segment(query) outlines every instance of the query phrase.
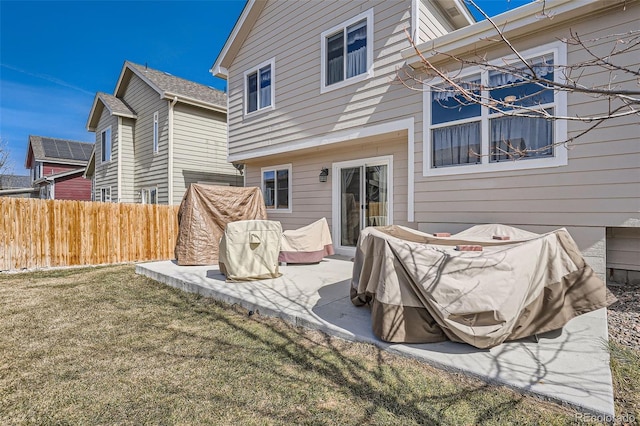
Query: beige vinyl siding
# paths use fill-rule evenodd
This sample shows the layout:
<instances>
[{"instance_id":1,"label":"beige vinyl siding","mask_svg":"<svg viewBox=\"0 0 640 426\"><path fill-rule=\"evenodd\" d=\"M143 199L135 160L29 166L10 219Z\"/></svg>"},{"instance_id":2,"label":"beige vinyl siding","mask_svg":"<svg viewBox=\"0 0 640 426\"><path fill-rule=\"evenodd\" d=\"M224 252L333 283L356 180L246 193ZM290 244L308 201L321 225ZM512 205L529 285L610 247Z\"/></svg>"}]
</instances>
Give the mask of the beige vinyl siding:
<instances>
[{"instance_id":1,"label":"beige vinyl siding","mask_svg":"<svg viewBox=\"0 0 640 426\"><path fill-rule=\"evenodd\" d=\"M122 193L119 202L125 202L132 203L137 201L135 194L135 177L134 168L135 164L134 157L134 145L133 134L135 123L134 119L122 118L120 129L121 140L119 144L122 153L121 164L121 189Z\"/></svg>"},{"instance_id":2,"label":"beige vinyl siding","mask_svg":"<svg viewBox=\"0 0 640 426\"><path fill-rule=\"evenodd\" d=\"M212 183L242 186L243 178L235 168L227 160L226 114L178 103L174 106L173 141L174 146L173 181L174 185L173 204L179 204L189 184L195 182L204 181Z\"/></svg>"},{"instance_id":3,"label":"beige vinyl siding","mask_svg":"<svg viewBox=\"0 0 640 426\"><path fill-rule=\"evenodd\" d=\"M402 62L400 51L409 46L403 29L410 26L411 2L299 2L274 1L267 4L229 70L230 154L243 154L259 148L284 146L288 143L309 139L339 131L411 117L419 118L421 109L420 94L403 87L396 79L396 66ZM371 8L374 10L374 77L339 89L320 94L321 59L320 54L320 33L339 24ZM275 110L247 117L243 116L244 98L244 72L257 64L275 57ZM282 31L281 21L285 16L288 22L287 31Z\"/></svg>"},{"instance_id":4,"label":"beige vinyl siding","mask_svg":"<svg viewBox=\"0 0 640 426\"><path fill-rule=\"evenodd\" d=\"M636 228L607 228L607 268L635 271L640 271L640 227Z\"/></svg>"},{"instance_id":5,"label":"beige vinyl siding","mask_svg":"<svg viewBox=\"0 0 640 426\"><path fill-rule=\"evenodd\" d=\"M95 180L94 197L97 201L96 191L100 191L101 188L111 186L111 201L118 201L117 183L118 175L117 164L119 153L118 128L118 121L117 117L113 116L109 113L108 109L104 108L100 117L95 133L96 137L95 152ZM111 144L112 142L111 161L102 163L102 144L101 142L102 132L110 126L111 128Z\"/></svg>"},{"instance_id":6,"label":"beige vinyl siding","mask_svg":"<svg viewBox=\"0 0 640 426\"><path fill-rule=\"evenodd\" d=\"M292 213L268 212L269 219L281 221L283 229L297 229L323 217L327 218L328 224L332 227L332 180L336 178L331 171L333 163L389 155L393 155L393 197L394 201L393 212L394 223L407 226L414 226L407 221L407 131L353 141L335 146L317 148L293 154L287 154L249 163L246 169L246 186L261 186L261 169L286 164L292 164L292 196L290 200L292 207ZM319 175L322 168L328 168L330 172L327 182L319 182Z\"/></svg>"},{"instance_id":7,"label":"beige vinyl siding","mask_svg":"<svg viewBox=\"0 0 640 426\"><path fill-rule=\"evenodd\" d=\"M158 187L158 204L168 204L168 198L168 100L160 100L160 95L144 82L137 75L132 75L123 97L125 102L136 112L137 116L134 132L135 166L135 202L141 202L140 190L144 188ZM159 112L159 148L158 153L153 153L153 116L155 112Z\"/></svg>"},{"instance_id":8,"label":"beige vinyl siding","mask_svg":"<svg viewBox=\"0 0 640 426\"><path fill-rule=\"evenodd\" d=\"M415 207L417 220L421 228L430 231L447 225L483 223L503 223L527 228L538 227L543 231L564 227L569 227L584 253L592 255L599 273L604 274L604 249L605 227L640 226L640 146L637 142L639 127L637 115L608 122L573 143L568 153L568 165L563 167L432 177L418 177L416 181ZM620 7L614 12L564 24L560 28L519 39L515 45L522 50L552 42L569 36L569 27L585 40L640 29L640 3L628 4L626 13ZM606 113L609 106L605 100L597 101L579 94L568 94L568 115ZM592 59L578 46L568 46L568 63L574 63ZM609 72L584 74L582 82L601 85L609 82ZM637 69L640 48L625 55L631 68ZM589 125L570 122L568 126L569 136L574 135ZM622 87L634 88L633 84L627 76L620 75L614 82ZM595 50L605 52L606 48L603 44ZM422 158L422 152L416 154L416 159ZM497 57L494 51L488 56Z\"/></svg>"},{"instance_id":9,"label":"beige vinyl siding","mask_svg":"<svg viewBox=\"0 0 640 426\"><path fill-rule=\"evenodd\" d=\"M430 40L445 34L453 30L448 21L444 16L439 7L438 7L430 0L419 0L419 7L418 21L419 31L419 43Z\"/></svg>"}]
</instances>

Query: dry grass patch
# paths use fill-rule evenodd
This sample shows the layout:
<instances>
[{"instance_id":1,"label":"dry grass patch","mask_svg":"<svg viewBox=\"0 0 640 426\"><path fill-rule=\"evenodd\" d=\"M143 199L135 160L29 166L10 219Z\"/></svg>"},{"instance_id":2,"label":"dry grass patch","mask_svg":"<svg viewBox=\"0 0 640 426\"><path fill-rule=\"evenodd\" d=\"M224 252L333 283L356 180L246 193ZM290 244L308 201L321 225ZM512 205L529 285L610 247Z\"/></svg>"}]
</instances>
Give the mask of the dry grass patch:
<instances>
[{"instance_id":1,"label":"dry grass patch","mask_svg":"<svg viewBox=\"0 0 640 426\"><path fill-rule=\"evenodd\" d=\"M358 424L441 424L452 425L501 424L575 424L574 411L459 375L443 372L417 361L389 354L370 345L351 343L291 326L279 320L246 315L244 311L174 289L135 274L133 265L9 275L0 276L0 424Z\"/></svg>"}]
</instances>

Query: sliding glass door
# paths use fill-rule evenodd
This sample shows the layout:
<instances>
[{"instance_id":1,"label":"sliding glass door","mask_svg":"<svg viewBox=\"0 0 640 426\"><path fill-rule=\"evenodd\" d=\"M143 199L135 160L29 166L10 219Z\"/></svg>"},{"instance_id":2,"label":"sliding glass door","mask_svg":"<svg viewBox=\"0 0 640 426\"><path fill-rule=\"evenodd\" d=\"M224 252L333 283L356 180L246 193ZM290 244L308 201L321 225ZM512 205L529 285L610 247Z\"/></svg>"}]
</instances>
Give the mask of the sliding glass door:
<instances>
[{"instance_id":1,"label":"sliding glass door","mask_svg":"<svg viewBox=\"0 0 640 426\"><path fill-rule=\"evenodd\" d=\"M383 226L391 223L390 206L391 157L379 157L377 158L339 163L335 163L333 167L334 184L334 244L339 248L352 248L356 246L360 232L365 226Z\"/></svg>"}]
</instances>

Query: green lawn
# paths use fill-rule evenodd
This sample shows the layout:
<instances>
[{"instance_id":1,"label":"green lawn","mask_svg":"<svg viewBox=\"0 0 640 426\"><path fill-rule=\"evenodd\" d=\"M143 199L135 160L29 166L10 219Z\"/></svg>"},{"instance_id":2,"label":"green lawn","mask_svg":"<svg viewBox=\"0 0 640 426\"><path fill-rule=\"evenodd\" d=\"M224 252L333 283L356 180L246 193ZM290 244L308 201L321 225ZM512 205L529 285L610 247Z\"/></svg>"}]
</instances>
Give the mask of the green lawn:
<instances>
[{"instance_id":1,"label":"green lawn","mask_svg":"<svg viewBox=\"0 0 640 426\"><path fill-rule=\"evenodd\" d=\"M371 345L347 342L256 315L248 317L245 311L177 290L135 274L133 265L0 275L0 424L243 424L355 424L439 424L462 425L489 424L575 424L575 411L500 387L494 386L459 375L443 372L414 360L388 354Z\"/></svg>"}]
</instances>

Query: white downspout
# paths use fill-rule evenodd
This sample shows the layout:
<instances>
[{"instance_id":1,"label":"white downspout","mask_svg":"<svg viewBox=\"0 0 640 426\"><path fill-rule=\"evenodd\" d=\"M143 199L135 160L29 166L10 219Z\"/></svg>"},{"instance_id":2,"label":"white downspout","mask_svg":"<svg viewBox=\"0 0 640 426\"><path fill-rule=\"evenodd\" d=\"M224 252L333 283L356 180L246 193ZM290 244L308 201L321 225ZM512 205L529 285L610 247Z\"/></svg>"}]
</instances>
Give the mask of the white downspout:
<instances>
[{"instance_id":1,"label":"white downspout","mask_svg":"<svg viewBox=\"0 0 640 426\"><path fill-rule=\"evenodd\" d=\"M174 96L173 100L169 101L168 122L168 204L173 206L173 194L174 190L173 185L173 164L174 160L173 155L173 126L174 106L177 101L177 96Z\"/></svg>"}]
</instances>

